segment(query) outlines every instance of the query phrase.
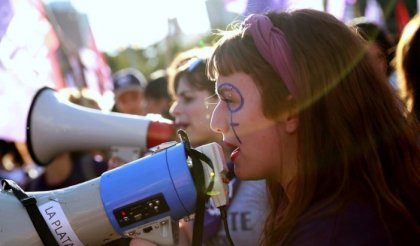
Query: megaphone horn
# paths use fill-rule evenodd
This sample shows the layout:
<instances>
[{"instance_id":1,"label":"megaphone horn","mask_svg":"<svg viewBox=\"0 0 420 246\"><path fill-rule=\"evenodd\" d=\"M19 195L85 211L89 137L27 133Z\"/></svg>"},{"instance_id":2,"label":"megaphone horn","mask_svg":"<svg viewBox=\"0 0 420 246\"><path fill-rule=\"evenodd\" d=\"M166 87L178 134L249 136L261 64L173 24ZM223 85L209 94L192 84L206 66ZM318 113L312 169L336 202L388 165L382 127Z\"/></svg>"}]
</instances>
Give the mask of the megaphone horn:
<instances>
[{"instance_id":1,"label":"megaphone horn","mask_svg":"<svg viewBox=\"0 0 420 246\"><path fill-rule=\"evenodd\" d=\"M54 89L47 87L43 87L36 93L30 107L26 125L26 141L30 155L35 162L40 165L45 166L57 155L63 152L92 149L106 149L116 146L126 146L137 147L141 149L147 149L160 144L174 139L175 135L175 129L171 120L152 120L144 116L137 116L119 113L110 112L106 112L77 105L60 98Z\"/></svg>"}]
</instances>

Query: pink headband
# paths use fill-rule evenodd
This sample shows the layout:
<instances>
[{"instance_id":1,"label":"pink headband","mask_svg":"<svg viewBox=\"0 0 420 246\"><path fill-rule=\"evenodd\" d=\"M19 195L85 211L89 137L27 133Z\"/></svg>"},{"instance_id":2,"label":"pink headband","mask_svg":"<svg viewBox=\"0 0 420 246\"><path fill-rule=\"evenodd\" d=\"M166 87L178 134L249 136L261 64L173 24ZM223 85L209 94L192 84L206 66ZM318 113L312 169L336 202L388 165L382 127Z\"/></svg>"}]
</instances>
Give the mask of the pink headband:
<instances>
[{"instance_id":1,"label":"pink headband","mask_svg":"<svg viewBox=\"0 0 420 246\"><path fill-rule=\"evenodd\" d=\"M286 40L283 32L272 24L271 20L265 15L252 14L244 20L243 25L246 29L246 32L250 33L259 52L263 57L273 68L276 72L283 80L291 95L296 98L297 91L295 81L293 68L291 58L291 52Z\"/></svg>"}]
</instances>

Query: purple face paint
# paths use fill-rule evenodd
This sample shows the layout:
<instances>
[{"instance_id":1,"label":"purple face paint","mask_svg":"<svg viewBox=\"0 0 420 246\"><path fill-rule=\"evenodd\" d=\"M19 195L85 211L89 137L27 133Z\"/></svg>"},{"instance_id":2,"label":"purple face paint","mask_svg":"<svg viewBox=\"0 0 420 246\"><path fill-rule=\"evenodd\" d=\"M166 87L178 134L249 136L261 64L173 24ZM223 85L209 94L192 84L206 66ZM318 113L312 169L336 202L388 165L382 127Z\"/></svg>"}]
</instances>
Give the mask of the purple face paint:
<instances>
[{"instance_id":1,"label":"purple face paint","mask_svg":"<svg viewBox=\"0 0 420 246\"><path fill-rule=\"evenodd\" d=\"M241 143L241 141L239 137L236 132L235 127L239 126L239 123L237 123L233 122L233 114L237 112L243 107L244 103L244 99L239 89L230 83L222 83L218 88L218 93L220 97L220 99L226 103L229 111L230 113L230 125L239 143Z\"/></svg>"}]
</instances>

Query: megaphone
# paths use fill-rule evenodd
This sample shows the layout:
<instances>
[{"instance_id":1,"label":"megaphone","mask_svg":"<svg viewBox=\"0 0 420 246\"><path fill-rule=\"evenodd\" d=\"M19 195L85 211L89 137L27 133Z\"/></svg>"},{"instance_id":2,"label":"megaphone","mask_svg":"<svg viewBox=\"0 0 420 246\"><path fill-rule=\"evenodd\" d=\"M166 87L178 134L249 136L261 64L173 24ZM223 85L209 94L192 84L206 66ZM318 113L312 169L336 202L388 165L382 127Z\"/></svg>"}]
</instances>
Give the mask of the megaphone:
<instances>
[{"instance_id":1,"label":"megaphone","mask_svg":"<svg viewBox=\"0 0 420 246\"><path fill-rule=\"evenodd\" d=\"M163 245L172 245L177 243L178 220L183 218L195 212L196 188L191 170L191 160L184 142L178 143L174 142L162 148L158 148L157 152L104 173L99 177L86 182L63 189L41 192L27 192L37 200L37 206L51 233L59 245L101 245L121 237L142 238ZM12 192L3 190L0 194L0 245L42 245L42 241L30 219L28 213ZM208 164L200 160L204 169L205 185L213 184L211 192L220 206L227 203L227 186L223 179L226 168L222 148L216 143L211 143L195 149L209 158L214 168L209 168Z\"/></svg>"},{"instance_id":2,"label":"megaphone","mask_svg":"<svg viewBox=\"0 0 420 246\"><path fill-rule=\"evenodd\" d=\"M115 146L123 146L134 147L145 150L163 143L174 139L175 131L172 121L160 119L160 120L151 119L144 116L137 116L119 113L110 112L108 113L80 106L72 103L59 97L55 90L48 87L44 87L39 90L34 97L31 104L27 120L26 129L26 141L29 152L34 162L42 166L46 165L57 155L63 152L90 149L110 149Z\"/></svg>"}]
</instances>

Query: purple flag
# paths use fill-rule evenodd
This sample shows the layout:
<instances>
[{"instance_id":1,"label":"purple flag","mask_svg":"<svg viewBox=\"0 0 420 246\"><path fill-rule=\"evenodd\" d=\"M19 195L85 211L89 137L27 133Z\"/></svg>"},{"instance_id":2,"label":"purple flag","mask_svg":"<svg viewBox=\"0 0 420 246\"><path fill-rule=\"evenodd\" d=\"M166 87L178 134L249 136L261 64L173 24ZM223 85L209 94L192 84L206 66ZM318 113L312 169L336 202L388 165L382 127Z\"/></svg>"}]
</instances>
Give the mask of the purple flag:
<instances>
[{"instance_id":1,"label":"purple flag","mask_svg":"<svg viewBox=\"0 0 420 246\"><path fill-rule=\"evenodd\" d=\"M51 26L39 8L42 7L41 0L0 0L2 38L0 41L0 115L2 115L0 122L0 139L22 142L26 140L25 132L26 128L26 119L33 96L39 88L44 86L55 87L54 72L50 55L50 51L59 44L54 41L51 31ZM14 10L8 12L7 9Z\"/></svg>"},{"instance_id":2,"label":"purple flag","mask_svg":"<svg viewBox=\"0 0 420 246\"><path fill-rule=\"evenodd\" d=\"M270 10L278 10L285 9L287 6L287 0L224 0L225 9L230 12L237 13L246 16L250 14L257 13L263 13Z\"/></svg>"},{"instance_id":3,"label":"purple flag","mask_svg":"<svg viewBox=\"0 0 420 246\"><path fill-rule=\"evenodd\" d=\"M13 10L11 5L10 0L4 0L0 1L0 41L6 32L13 15Z\"/></svg>"},{"instance_id":4,"label":"purple flag","mask_svg":"<svg viewBox=\"0 0 420 246\"><path fill-rule=\"evenodd\" d=\"M286 8L287 6L287 0L248 0L247 9L246 7L245 16L246 16L250 14L254 14L263 13L272 10L282 10Z\"/></svg>"}]
</instances>

